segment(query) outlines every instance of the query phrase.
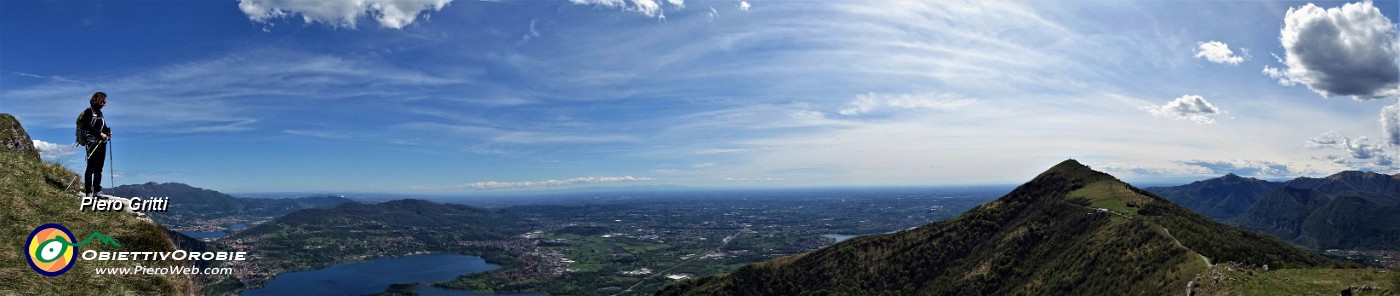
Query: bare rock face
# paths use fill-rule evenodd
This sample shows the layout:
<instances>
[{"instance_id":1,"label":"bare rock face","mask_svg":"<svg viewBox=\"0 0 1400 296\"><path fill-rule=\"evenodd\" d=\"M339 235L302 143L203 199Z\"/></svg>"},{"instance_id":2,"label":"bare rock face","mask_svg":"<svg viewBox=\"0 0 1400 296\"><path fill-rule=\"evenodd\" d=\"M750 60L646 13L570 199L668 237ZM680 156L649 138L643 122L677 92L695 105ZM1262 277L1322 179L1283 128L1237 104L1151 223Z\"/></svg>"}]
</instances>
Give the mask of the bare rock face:
<instances>
[{"instance_id":1,"label":"bare rock face","mask_svg":"<svg viewBox=\"0 0 1400 296\"><path fill-rule=\"evenodd\" d=\"M32 140L16 118L10 114L0 113L0 149L3 149L16 152L26 156L31 157L36 160L41 159L38 151L34 146Z\"/></svg>"}]
</instances>

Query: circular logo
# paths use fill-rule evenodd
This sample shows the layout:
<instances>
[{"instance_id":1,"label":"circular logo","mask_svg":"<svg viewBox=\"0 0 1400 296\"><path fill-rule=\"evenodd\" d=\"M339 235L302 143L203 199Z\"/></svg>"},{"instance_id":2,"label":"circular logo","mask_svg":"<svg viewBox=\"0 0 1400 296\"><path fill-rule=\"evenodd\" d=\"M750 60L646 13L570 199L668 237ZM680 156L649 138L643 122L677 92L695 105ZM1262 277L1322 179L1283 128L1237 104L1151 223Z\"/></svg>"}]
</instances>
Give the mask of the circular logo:
<instances>
[{"instance_id":1,"label":"circular logo","mask_svg":"<svg viewBox=\"0 0 1400 296\"><path fill-rule=\"evenodd\" d=\"M73 246L74 236L67 228L58 224L51 223L42 225L34 229L29 236L25 246L26 254L30 267L38 273L50 277L58 276L68 271L74 264L75 247Z\"/></svg>"}]
</instances>

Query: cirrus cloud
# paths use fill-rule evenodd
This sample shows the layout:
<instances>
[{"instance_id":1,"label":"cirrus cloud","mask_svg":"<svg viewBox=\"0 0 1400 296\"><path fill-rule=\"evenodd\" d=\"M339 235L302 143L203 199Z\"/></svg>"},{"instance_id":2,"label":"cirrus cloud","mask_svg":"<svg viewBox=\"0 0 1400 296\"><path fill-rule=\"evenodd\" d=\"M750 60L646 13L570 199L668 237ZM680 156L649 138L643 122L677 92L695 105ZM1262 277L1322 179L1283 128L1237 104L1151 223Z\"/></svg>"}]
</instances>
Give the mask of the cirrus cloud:
<instances>
[{"instance_id":1,"label":"cirrus cloud","mask_svg":"<svg viewBox=\"0 0 1400 296\"><path fill-rule=\"evenodd\" d=\"M901 94L893 95L885 94L867 93L856 97L853 101L839 111L840 114L850 116L865 114L883 110L953 110L973 104L976 100L965 98L957 94L939 93L909 94Z\"/></svg>"}]
</instances>

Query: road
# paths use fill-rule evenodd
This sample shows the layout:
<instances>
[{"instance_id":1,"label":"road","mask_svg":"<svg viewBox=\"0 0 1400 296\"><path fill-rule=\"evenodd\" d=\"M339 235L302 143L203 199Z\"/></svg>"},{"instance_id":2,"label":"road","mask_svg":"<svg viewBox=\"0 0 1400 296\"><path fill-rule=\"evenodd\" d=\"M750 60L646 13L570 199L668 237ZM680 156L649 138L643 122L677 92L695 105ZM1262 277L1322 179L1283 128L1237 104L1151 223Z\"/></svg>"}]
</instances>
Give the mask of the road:
<instances>
[{"instance_id":1,"label":"road","mask_svg":"<svg viewBox=\"0 0 1400 296\"><path fill-rule=\"evenodd\" d=\"M1214 266L1211 262L1209 258L1185 246L1176 238L1171 234L1169 229L1163 227L1162 229L1164 230L1168 237L1172 239L1177 246L1197 254L1199 255L1209 269Z\"/></svg>"}]
</instances>

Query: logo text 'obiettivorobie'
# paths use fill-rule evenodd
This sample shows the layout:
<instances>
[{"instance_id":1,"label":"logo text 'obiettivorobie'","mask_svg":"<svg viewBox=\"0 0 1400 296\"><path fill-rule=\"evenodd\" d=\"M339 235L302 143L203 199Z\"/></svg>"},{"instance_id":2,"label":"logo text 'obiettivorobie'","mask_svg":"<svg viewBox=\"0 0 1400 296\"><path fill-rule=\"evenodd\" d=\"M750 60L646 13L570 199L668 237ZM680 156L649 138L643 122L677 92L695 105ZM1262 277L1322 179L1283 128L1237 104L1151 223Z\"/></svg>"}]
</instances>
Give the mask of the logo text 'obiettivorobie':
<instances>
[{"instance_id":1,"label":"logo text 'obiettivorobie'","mask_svg":"<svg viewBox=\"0 0 1400 296\"><path fill-rule=\"evenodd\" d=\"M26 258L31 268L38 273L50 277L54 277L65 273L74 266L77 247L87 245L96 239L103 244L120 248L120 244L114 239L95 231L82 241L74 242L74 236L70 230L60 224L50 223L35 228L28 237L25 246ZM118 261L137 260L199 260L208 261L212 260L225 261L233 260L237 261L246 260L246 252L191 252L180 250L170 252L130 251L114 252L87 250L82 252L80 258L84 260Z\"/></svg>"}]
</instances>

